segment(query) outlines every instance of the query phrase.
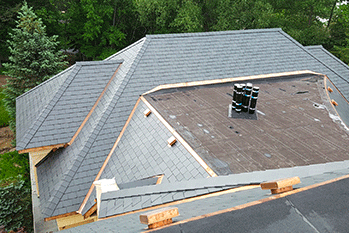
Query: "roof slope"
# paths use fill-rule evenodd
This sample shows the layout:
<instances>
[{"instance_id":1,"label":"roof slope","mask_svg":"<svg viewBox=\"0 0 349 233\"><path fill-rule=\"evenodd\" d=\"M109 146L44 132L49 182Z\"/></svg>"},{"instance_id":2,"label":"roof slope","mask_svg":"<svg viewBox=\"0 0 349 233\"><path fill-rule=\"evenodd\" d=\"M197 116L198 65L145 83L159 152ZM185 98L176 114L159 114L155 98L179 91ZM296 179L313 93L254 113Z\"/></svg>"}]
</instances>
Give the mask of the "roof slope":
<instances>
[{"instance_id":1,"label":"roof slope","mask_svg":"<svg viewBox=\"0 0 349 233\"><path fill-rule=\"evenodd\" d=\"M137 200L141 197L141 202L134 205L148 205L150 201L146 197L150 195L150 199L155 201L152 197L152 193L158 193L153 196L159 196L156 205L161 205L157 208L160 208L164 197L170 192L175 195L170 195L163 201L176 200L185 194L186 190L193 186L197 189L205 190L204 186L209 187L210 192L216 192L220 190L223 185L239 186L246 182L255 182L257 183L262 181L298 175L302 182L294 187L300 188L343 176L348 174L348 161L345 162L337 162L325 164L290 168L234 175L215 177L204 179L200 179L195 181L174 183L171 188L167 185L161 185L153 186L153 191L150 185L142 189L134 188L133 191L129 190L128 194L123 193L124 196L131 195ZM270 197L270 190L261 190L260 187L241 191L234 192L234 190L194 199L183 202L175 202L167 205L178 207L180 215L172 220L176 222L181 221L186 221L191 218L203 215L209 216L218 211L226 210L228 208L237 207ZM62 232L98 232L102 231L109 232L143 232L145 229L145 225L141 224L139 220L140 215L150 211L150 209L146 209L134 212L131 212L103 220L65 230ZM106 212L121 208L116 205L110 205ZM332 191L331 197L335 198L338 193ZM171 232L169 228L163 228L164 232ZM117 195L114 195L114 201L118 199ZM246 215L243 221L246 224ZM195 231L192 228L189 232ZM260 216L254 220L260 219ZM218 188L211 188L215 186ZM310 197L310 200L314 198Z\"/></svg>"},{"instance_id":2,"label":"roof slope","mask_svg":"<svg viewBox=\"0 0 349 233\"><path fill-rule=\"evenodd\" d=\"M346 85L339 73L335 73L318 60L307 50L280 29L266 29L258 30L235 31L148 36L116 54L106 60L124 60L117 74L115 83L111 84L110 92L100 105L102 109L89 118L89 122L82 129L74 143L70 146L57 152L38 166L40 171L39 186L49 185L48 190L57 190L48 198L43 198L42 201L50 203L50 211L44 211L47 217L65 212L76 211L81 203L104 160L118 137L140 94L162 84L215 79L242 76L302 70L310 70L326 74L337 86ZM53 186L54 182L49 182L51 176L56 176L60 182L57 189ZM59 164L72 164L64 173L55 167L66 167ZM348 100L349 92L344 89L343 94ZM63 203L59 212L57 208L58 202Z\"/></svg>"},{"instance_id":3,"label":"roof slope","mask_svg":"<svg viewBox=\"0 0 349 233\"><path fill-rule=\"evenodd\" d=\"M122 61L99 61L95 62L77 62L73 69L65 80L61 86L56 87L56 93L46 93L50 96L53 96L45 108L31 128L26 134L17 144L17 150L32 148L49 145L53 145L67 143L70 141L100 95L108 82L116 71Z\"/></svg>"},{"instance_id":4,"label":"roof slope","mask_svg":"<svg viewBox=\"0 0 349 233\"><path fill-rule=\"evenodd\" d=\"M297 193L279 198L241 209L228 211L221 213L195 219L154 231L158 233L165 232L177 233L196 232L226 232L232 229L236 232L260 232L264 233L277 232L347 232L349 214L348 210L349 204L347 197L347 188L349 184L349 178L347 178Z\"/></svg>"},{"instance_id":5,"label":"roof slope","mask_svg":"<svg viewBox=\"0 0 349 233\"><path fill-rule=\"evenodd\" d=\"M72 66L56 75L27 92L16 99L16 122L17 126L16 131L16 137L17 145L21 143L26 134L37 120L42 111L46 108L48 104L55 95L58 90L68 77L74 68L76 66ZM22 148L21 146L18 148Z\"/></svg>"},{"instance_id":6,"label":"roof slope","mask_svg":"<svg viewBox=\"0 0 349 233\"><path fill-rule=\"evenodd\" d=\"M95 140L111 109L114 107L119 95L118 92L121 92L124 85L124 78L136 55L139 48L142 43L138 43L123 53L123 63L118 70L115 76L107 87L102 97L96 106L90 117L89 117L72 145L50 153L48 157L37 166L37 172L42 210L45 217L54 216L69 212L76 211L80 205L93 181L96 176L108 153L96 155L89 152L92 144ZM109 61L112 63L116 61Z\"/></svg>"},{"instance_id":7,"label":"roof slope","mask_svg":"<svg viewBox=\"0 0 349 233\"><path fill-rule=\"evenodd\" d=\"M116 183L125 183L156 175L163 174L162 183L171 183L200 178L206 178L209 174L205 170L183 146L180 142L176 142L172 147L168 147L167 140L173 135L159 120L153 113L145 118L143 112L148 108L141 100L134 112L133 116L115 150L111 155L105 168L101 174L100 179L110 179L115 177ZM91 196L82 213L84 213L95 204L95 192L91 192Z\"/></svg>"}]
</instances>

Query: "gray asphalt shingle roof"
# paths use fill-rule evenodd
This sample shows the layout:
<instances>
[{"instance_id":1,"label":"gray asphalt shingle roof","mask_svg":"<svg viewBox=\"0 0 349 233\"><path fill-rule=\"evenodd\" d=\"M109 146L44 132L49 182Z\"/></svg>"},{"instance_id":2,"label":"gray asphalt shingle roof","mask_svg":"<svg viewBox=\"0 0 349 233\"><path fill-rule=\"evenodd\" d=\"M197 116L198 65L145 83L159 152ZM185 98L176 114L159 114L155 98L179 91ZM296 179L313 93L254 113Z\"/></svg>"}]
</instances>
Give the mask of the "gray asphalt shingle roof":
<instances>
[{"instance_id":1,"label":"gray asphalt shingle roof","mask_svg":"<svg viewBox=\"0 0 349 233\"><path fill-rule=\"evenodd\" d=\"M78 210L85 196L108 154L119 135L140 94L145 92L159 85L165 84L216 79L303 70L309 70L326 74L338 88L341 87L342 94L349 100L349 87L347 82L349 75L347 70L335 71L323 63L314 55L290 37L280 29L265 29L261 30L252 30L200 33L160 35L150 35L107 59L107 61L124 60L115 78L85 125L72 145L57 151L50 156L38 166L38 177L41 200L44 206L43 214L47 217ZM60 127L55 136L47 143L58 142L57 138L68 140L73 130L63 131ZM32 120L23 124L19 120L17 127L20 131L31 132L33 136L37 131L28 130L31 126ZM22 132L18 138L20 142L28 140L29 134L24 137ZM79 122L71 121L71 128L79 128ZM90 75L86 72L81 78L86 78ZM28 109L22 105L23 109L18 111L24 112ZM24 144L19 144L19 148L26 148ZM32 119L38 119L34 112ZM45 146L38 143L32 146ZM48 111L47 107L42 111ZM34 136L33 140L37 140Z\"/></svg>"},{"instance_id":2,"label":"gray asphalt shingle roof","mask_svg":"<svg viewBox=\"0 0 349 233\"><path fill-rule=\"evenodd\" d=\"M210 197L197 199L189 202L179 203L174 203L170 206L178 207L180 215L172 220L176 221L182 221L187 219L237 206L270 197L270 191L258 188L212 196ZM302 182L294 187L297 188L304 187L336 178L348 174L349 165L347 161L345 162L338 162L321 165L315 165L283 169L278 170L280 173L274 175L275 170L271 170L266 172L258 172L250 174L240 174L236 176L246 176L242 179L238 177L235 181L249 181L248 175L255 179L257 174L263 175L257 180L253 180L256 182L263 180L270 180L270 177L279 177L290 176L298 174ZM144 211L122 215L69 229L62 232L99 232L103 231L108 232L141 232L146 230L146 225L141 224L139 220L140 215L150 211L148 208ZM197 185L203 182L209 182L208 186L212 184L215 180L220 180L220 183L236 185L232 179L235 175L216 177L195 181ZM173 183L174 187L172 189L166 188L170 191L178 190L178 193L183 193L181 191L187 182ZM143 191L133 193L142 197L149 191L144 189ZM163 232L167 232L166 227ZM145 189L151 189L150 186ZM117 208L115 206L109 209Z\"/></svg>"},{"instance_id":3,"label":"gray asphalt shingle roof","mask_svg":"<svg viewBox=\"0 0 349 233\"><path fill-rule=\"evenodd\" d=\"M99 218L103 218L132 211L189 198L242 186L257 184L267 181L280 179L289 177L298 176L301 178L314 176L328 172L334 172L334 171L348 168L349 161L343 162L327 163L322 165L302 166L284 169L276 169L264 171L258 171L247 173L234 174L226 176L210 177L210 178L185 181L167 184L161 184L154 186L139 187L128 189L102 193L101 198L101 203L100 207Z\"/></svg>"},{"instance_id":4,"label":"gray asphalt shingle roof","mask_svg":"<svg viewBox=\"0 0 349 233\"><path fill-rule=\"evenodd\" d=\"M108 82L122 61L98 61L96 62L77 62L67 78L64 81L62 85L58 87L53 87L57 90L56 94L48 93L52 98L31 129L26 132L26 137L17 143L17 150L39 147L43 145L54 145L64 143L68 143L75 133L93 106Z\"/></svg>"},{"instance_id":5,"label":"gray asphalt shingle roof","mask_svg":"<svg viewBox=\"0 0 349 233\"><path fill-rule=\"evenodd\" d=\"M154 114L150 114L146 119L142 113L148 108L142 101L140 101L122 137L101 175L100 179L110 179L115 177L116 183L125 183L160 174L165 174L161 183L169 183L200 178L205 178L210 175L204 169L184 147L180 142L175 143L172 147L167 147L167 141L172 135L170 131L166 128ZM84 213L94 205L95 192L92 192L91 197L81 213Z\"/></svg>"},{"instance_id":6,"label":"gray asphalt shingle roof","mask_svg":"<svg viewBox=\"0 0 349 233\"><path fill-rule=\"evenodd\" d=\"M102 154L97 154L89 153L91 146L95 141L103 124L110 113L110 108L113 108L124 85L124 80L125 74L131 65L136 53L125 50L122 57L124 61L117 72L115 77L112 81L84 126L72 145L66 148L62 148L53 153L37 167L37 172L40 195L44 217L54 216L73 211L77 211L87 193L87 192L101 167L109 151ZM142 43L138 43L130 48L137 51ZM122 59L116 59L117 62Z\"/></svg>"},{"instance_id":7,"label":"gray asphalt shingle roof","mask_svg":"<svg viewBox=\"0 0 349 233\"><path fill-rule=\"evenodd\" d=\"M16 99L16 122L17 126L16 131L16 137L17 145L20 145L17 149L24 148L20 146L26 136L27 132L30 131L34 124L37 120L40 115L55 95L58 90L68 77L74 68L73 66L56 75L22 95Z\"/></svg>"}]
</instances>

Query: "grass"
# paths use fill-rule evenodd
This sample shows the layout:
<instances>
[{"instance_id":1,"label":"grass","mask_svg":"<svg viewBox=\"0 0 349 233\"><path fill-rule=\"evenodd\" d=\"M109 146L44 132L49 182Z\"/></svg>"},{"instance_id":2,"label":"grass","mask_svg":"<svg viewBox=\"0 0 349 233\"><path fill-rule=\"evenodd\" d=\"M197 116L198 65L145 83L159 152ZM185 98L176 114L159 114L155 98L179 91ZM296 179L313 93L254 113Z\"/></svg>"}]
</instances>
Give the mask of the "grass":
<instances>
[{"instance_id":1,"label":"grass","mask_svg":"<svg viewBox=\"0 0 349 233\"><path fill-rule=\"evenodd\" d=\"M4 153L5 154L0 154L0 180L16 177L20 175L24 176L24 178L29 180L29 159L28 154L18 154L17 150L12 152Z\"/></svg>"},{"instance_id":2,"label":"grass","mask_svg":"<svg viewBox=\"0 0 349 233\"><path fill-rule=\"evenodd\" d=\"M4 104L2 100L5 96L4 95L2 92L3 88L0 88L0 127L8 126L9 124L9 122L10 118L8 113L5 108Z\"/></svg>"}]
</instances>

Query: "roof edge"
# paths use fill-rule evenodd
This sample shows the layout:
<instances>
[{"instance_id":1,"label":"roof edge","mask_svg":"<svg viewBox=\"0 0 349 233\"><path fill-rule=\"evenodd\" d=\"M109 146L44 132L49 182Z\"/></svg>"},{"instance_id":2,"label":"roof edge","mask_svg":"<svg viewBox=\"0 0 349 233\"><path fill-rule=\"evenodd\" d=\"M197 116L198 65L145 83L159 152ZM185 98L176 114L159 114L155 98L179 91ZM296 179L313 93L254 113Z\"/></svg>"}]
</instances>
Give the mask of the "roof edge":
<instances>
[{"instance_id":1,"label":"roof edge","mask_svg":"<svg viewBox=\"0 0 349 233\"><path fill-rule=\"evenodd\" d=\"M150 34L146 35L147 40L148 39L154 39L173 38L191 37L210 36L229 35L234 34L238 34L245 33L243 34L254 33L260 33L275 32L282 31L282 29L280 28L268 28L266 29L255 29L239 30L219 31L207 32L203 32L183 33L179 33L159 34Z\"/></svg>"},{"instance_id":2,"label":"roof edge","mask_svg":"<svg viewBox=\"0 0 349 233\"><path fill-rule=\"evenodd\" d=\"M349 66L337 57L331 53L321 45L316 45L314 46L305 46L305 48L310 49L318 48L320 49L332 58L338 62L342 65L347 69L349 70Z\"/></svg>"},{"instance_id":3,"label":"roof edge","mask_svg":"<svg viewBox=\"0 0 349 233\"><path fill-rule=\"evenodd\" d=\"M71 70L72 69L74 69L75 65L73 65L69 67L57 74L53 76L47 80L38 85L26 92L16 98L16 100L17 100L29 94L33 91L39 88L49 82L57 78L67 72Z\"/></svg>"}]
</instances>

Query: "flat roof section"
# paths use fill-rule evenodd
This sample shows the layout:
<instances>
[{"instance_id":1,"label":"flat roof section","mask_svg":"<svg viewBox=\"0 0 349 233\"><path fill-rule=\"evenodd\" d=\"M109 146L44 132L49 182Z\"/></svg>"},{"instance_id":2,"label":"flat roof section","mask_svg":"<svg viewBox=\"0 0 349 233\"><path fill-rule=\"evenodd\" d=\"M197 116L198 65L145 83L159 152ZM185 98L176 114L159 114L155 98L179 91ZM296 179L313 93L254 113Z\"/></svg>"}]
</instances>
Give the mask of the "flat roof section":
<instances>
[{"instance_id":1,"label":"flat roof section","mask_svg":"<svg viewBox=\"0 0 349 233\"><path fill-rule=\"evenodd\" d=\"M281 168L348 160L349 154L347 147L349 140L349 136L342 126L334 121L329 115L328 107L329 101L325 92L323 76L309 74L308 78L295 76L284 78L271 78L262 80L248 81L260 88L259 98L257 104L257 114L258 120L228 118L228 107L232 100L233 83L214 85L199 86L187 88L179 88L163 90L146 95L145 97L213 170L218 175L222 175Z\"/></svg>"}]
</instances>

